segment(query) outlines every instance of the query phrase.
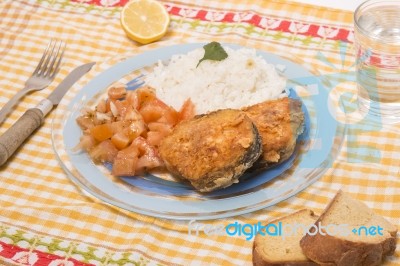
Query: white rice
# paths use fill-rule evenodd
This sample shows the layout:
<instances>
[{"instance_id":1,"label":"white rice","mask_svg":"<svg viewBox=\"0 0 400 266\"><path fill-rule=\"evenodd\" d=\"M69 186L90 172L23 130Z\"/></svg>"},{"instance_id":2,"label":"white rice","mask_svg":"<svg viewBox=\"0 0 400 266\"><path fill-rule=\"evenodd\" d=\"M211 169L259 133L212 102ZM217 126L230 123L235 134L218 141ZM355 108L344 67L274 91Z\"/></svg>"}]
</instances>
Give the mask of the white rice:
<instances>
[{"instance_id":1,"label":"white rice","mask_svg":"<svg viewBox=\"0 0 400 266\"><path fill-rule=\"evenodd\" d=\"M286 95L284 91L286 84L286 80L278 74L274 66L266 62L261 56L257 56L255 49L242 48L237 50L232 49L228 47L223 47L228 54L228 57L221 61L204 60L196 69L197 64L204 54L204 48L196 49L185 55L174 55L166 66L159 61L152 73L148 74L145 79L146 84L156 89L157 96L162 100L176 109L179 110L183 103L187 98L191 98L196 107L196 113L200 114L219 109L228 108L239 108L251 105L267 100L275 99Z\"/></svg>"}]
</instances>

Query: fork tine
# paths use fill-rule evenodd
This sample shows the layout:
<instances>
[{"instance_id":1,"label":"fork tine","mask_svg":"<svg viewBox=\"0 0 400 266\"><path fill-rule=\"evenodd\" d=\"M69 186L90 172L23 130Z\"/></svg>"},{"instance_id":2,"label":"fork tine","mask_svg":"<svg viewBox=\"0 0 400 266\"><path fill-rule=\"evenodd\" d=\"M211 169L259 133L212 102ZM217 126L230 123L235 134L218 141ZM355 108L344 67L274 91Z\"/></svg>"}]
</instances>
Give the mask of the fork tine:
<instances>
[{"instance_id":1,"label":"fork tine","mask_svg":"<svg viewBox=\"0 0 400 266\"><path fill-rule=\"evenodd\" d=\"M44 61L47 56L53 41L52 38L51 40L48 44L39 62L37 66L33 72L33 75L37 75L39 72L39 71L42 67Z\"/></svg>"},{"instance_id":2,"label":"fork tine","mask_svg":"<svg viewBox=\"0 0 400 266\"><path fill-rule=\"evenodd\" d=\"M61 61L62 60L66 45L66 43L62 41L59 44L57 40L51 39L31 76L27 80L23 89L19 91L1 108L0 113L0 124L3 122L7 115L21 98L29 92L37 90L41 90L47 87L53 80L59 69Z\"/></svg>"},{"instance_id":3,"label":"fork tine","mask_svg":"<svg viewBox=\"0 0 400 266\"><path fill-rule=\"evenodd\" d=\"M51 71L52 72L54 64L56 61L58 57L60 49L62 42L61 42L58 44L56 43L53 48L51 55L51 57L49 57L48 64L46 66L46 72L43 73L44 76L50 76ZM51 59L51 63L50 61Z\"/></svg>"},{"instance_id":4,"label":"fork tine","mask_svg":"<svg viewBox=\"0 0 400 266\"><path fill-rule=\"evenodd\" d=\"M58 47L57 52L50 66L48 73L46 73L50 78L54 78L54 76L58 73L60 64L64 54L66 46L66 43L62 41L60 41L60 43ZM61 55L60 52L60 48L61 50Z\"/></svg>"},{"instance_id":5,"label":"fork tine","mask_svg":"<svg viewBox=\"0 0 400 266\"><path fill-rule=\"evenodd\" d=\"M66 44L64 41L64 45L62 49L61 55L60 55L58 60L54 69L54 71L51 77L53 78L58 72L59 71L61 62L64 55L64 53L66 48Z\"/></svg>"},{"instance_id":6,"label":"fork tine","mask_svg":"<svg viewBox=\"0 0 400 266\"><path fill-rule=\"evenodd\" d=\"M45 76L43 77L48 77L52 69L51 68L51 62L52 62L57 59L58 51L60 49L56 49L57 45L57 40L56 40L53 45L51 51L44 64L41 71L40 75Z\"/></svg>"},{"instance_id":7,"label":"fork tine","mask_svg":"<svg viewBox=\"0 0 400 266\"><path fill-rule=\"evenodd\" d=\"M127 89L128 91L137 89L141 87L146 83L142 82L140 83L131 85L126 87L126 91Z\"/></svg>"},{"instance_id":8,"label":"fork tine","mask_svg":"<svg viewBox=\"0 0 400 266\"><path fill-rule=\"evenodd\" d=\"M144 77L144 74L142 74L138 76L127 83L125 84L128 86L130 86L136 83L143 77Z\"/></svg>"},{"instance_id":9,"label":"fork tine","mask_svg":"<svg viewBox=\"0 0 400 266\"><path fill-rule=\"evenodd\" d=\"M138 76L126 83L126 89L129 90L134 90L144 85L146 83L143 80L144 74L142 74Z\"/></svg>"}]
</instances>

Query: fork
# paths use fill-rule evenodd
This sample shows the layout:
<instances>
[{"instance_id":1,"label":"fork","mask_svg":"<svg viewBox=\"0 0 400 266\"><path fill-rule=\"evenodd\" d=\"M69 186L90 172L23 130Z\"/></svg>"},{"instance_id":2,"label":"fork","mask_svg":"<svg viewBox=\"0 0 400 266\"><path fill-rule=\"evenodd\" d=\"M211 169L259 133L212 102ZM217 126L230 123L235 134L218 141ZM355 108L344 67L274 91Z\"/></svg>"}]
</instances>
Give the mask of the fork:
<instances>
[{"instance_id":1,"label":"fork","mask_svg":"<svg viewBox=\"0 0 400 266\"><path fill-rule=\"evenodd\" d=\"M142 74L138 76L126 83L126 89L129 90L134 90L144 85L146 83L143 80L144 74Z\"/></svg>"},{"instance_id":2,"label":"fork","mask_svg":"<svg viewBox=\"0 0 400 266\"><path fill-rule=\"evenodd\" d=\"M16 93L3 107L0 111L0 124L2 124L8 114L20 99L28 93L34 91L41 90L45 88L53 81L56 74L58 73L61 61L62 60L66 45L63 41L51 40L47 46L36 68L32 74L26 82L24 88Z\"/></svg>"}]
</instances>

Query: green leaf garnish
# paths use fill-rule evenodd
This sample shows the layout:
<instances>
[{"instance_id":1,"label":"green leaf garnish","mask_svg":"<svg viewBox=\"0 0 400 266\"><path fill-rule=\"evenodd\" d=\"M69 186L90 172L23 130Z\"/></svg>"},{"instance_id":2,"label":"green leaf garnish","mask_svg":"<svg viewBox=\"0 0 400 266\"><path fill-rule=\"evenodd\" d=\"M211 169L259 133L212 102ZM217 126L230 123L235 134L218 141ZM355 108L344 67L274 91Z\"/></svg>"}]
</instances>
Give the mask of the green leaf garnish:
<instances>
[{"instance_id":1,"label":"green leaf garnish","mask_svg":"<svg viewBox=\"0 0 400 266\"><path fill-rule=\"evenodd\" d=\"M203 46L203 47L205 51L203 58L199 61L196 67L198 67L198 66L202 61L207 60L221 61L227 58L229 56L228 55L221 45L220 43L213 41L215 42L208 43L208 44Z\"/></svg>"}]
</instances>

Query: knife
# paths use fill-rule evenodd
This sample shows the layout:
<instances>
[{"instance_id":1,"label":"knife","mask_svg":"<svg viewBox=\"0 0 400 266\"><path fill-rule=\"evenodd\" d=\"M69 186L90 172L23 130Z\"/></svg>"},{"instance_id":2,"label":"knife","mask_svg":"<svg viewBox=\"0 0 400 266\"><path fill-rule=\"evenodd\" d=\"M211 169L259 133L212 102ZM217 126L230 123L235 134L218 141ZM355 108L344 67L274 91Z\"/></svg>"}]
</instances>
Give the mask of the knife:
<instances>
[{"instance_id":1,"label":"knife","mask_svg":"<svg viewBox=\"0 0 400 266\"><path fill-rule=\"evenodd\" d=\"M0 136L0 166L2 166L12 155L17 149L36 129L40 127L43 122L46 115L52 110L54 106L58 105L62 98L71 86L90 70L95 63L91 62L80 66L74 69L55 89L48 97L47 99L43 99L36 107L27 110L16 122L12 127L7 130L4 134Z\"/></svg>"}]
</instances>

